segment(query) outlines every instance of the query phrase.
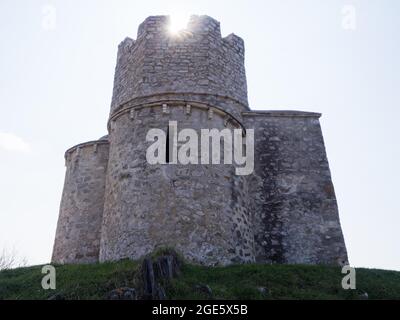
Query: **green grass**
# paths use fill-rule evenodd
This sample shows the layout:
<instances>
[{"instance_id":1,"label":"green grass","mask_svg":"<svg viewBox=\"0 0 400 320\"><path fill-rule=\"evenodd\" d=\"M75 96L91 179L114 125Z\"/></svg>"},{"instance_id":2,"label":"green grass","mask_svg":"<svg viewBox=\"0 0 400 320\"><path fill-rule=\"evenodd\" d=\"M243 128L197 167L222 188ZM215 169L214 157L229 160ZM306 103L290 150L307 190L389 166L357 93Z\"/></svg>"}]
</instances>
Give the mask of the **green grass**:
<instances>
[{"instance_id":1,"label":"green grass","mask_svg":"<svg viewBox=\"0 0 400 320\"><path fill-rule=\"evenodd\" d=\"M184 265L183 276L174 281L168 291L175 299L205 299L207 295L192 289L197 284L207 284L212 290L215 299L358 299L361 293L367 292L370 299L400 299L400 272L368 269L356 269L356 290L342 290L341 283L343 275L340 268L323 266L287 265L238 265L220 268L209 268L190 265ZM260 292L259 287L268 288L264 294Z\"/></svg>"},{"instance_id":2,"label":"green grass","mask_svg":"<svg viewBox=\"0 0 400 320\"><path fill-rule=\"evenodd\" d=\"M166 288L167 296L173 299L206 299L208 295L193 288L197 285L208 285L212 290L214 299L358 299L361 292L367 292L370 299L400 299L400 272L369 269L356 269L357 290L342 290L341 285L342 274L340 268L324 266L284 265L236 265L225 267L205 267L194 265L184 264L181 276L177 278ZM62 294L66 299L102 299L108 291L121 287L135 287L139 262L124 260L119 262L89 265L74 265L56 266L57 276L57 290L42 290L41 285L42 274L40 266L10 270L0 272L0 299L46 299L56 293ZM268 288L263 293L259 291L260 287Z\"/></svg>"},{"instance_id":3,"label":"green grass","mask_svg":"<svg viewBox=\"0 0 400 320\"><path fill-rule=\"evenodd\" d=\"M46 299L57 293L62 295L67 299L102 299L106 293L116 288L127 286L131 286L135 281L136 271L139 263L125 260L115 263L110 263L87 265L67 265L59 266L55 265L56 269L56 282L57 290L43 290L41 286L41 282L43 275L41 272L42 266L39 266L2 271L0 273L0 299Z\"/></svg>"}]
</instances>

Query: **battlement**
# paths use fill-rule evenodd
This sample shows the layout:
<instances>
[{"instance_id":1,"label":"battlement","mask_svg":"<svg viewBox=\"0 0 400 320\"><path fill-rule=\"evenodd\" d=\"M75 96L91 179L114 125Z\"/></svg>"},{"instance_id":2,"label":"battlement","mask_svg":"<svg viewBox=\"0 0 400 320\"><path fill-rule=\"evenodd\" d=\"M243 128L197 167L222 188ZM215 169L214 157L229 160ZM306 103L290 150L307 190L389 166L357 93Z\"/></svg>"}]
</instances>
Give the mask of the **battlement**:
<instances>
[{"instance_id":1,"label":"battlement","mask_svg":"<svg viewBox=\"0 0 400 320\"><path fill-rule=\"evenodd\" d=\"M169 31L171 20L170 16L150 16L139 26L137 34L137 40L139 41L144 38L147 39L157 38L160 40L164 40L177 43L190 40L195 41L200 40L200 38L210 38L210 39L223 41L222 45L226 46L234 52L244 55L244 43L243 39L233 33L223 38L221 35L220 23L213 18L206 15L192 15L189 20L186 27L174 34ZM126 48L127 46L130 48L135 45L136 41L130 38L127 38L120 43Z\"/></svg>"},{"instance_id":2,"label":"battlement","mask_svg":"<svg viewBox=\"0 0 400 320\"><path fill-rule=\"evenodd\" d=\"M186 28L174 34L169 32L170 16L150 16L138 28L137 39L126 38L119 46L111 111L111 115L124 104L139 97L174 92L177 96L190 93L216 95L228 97L239 102L244 109L248 108L247 91L247 86L244 63L244 43L242 39L233 33L222 39L219 21L207 16L191 16Z\"/></svg>"},{"instance_id":3,"label":"battlement","mask_svg":"<svg viewBox=\"0 0 400 320\"><path fill-rule=\"evenodd\" d=\"M137 38L140 38L151 34L156 35L166 34L168 29L167 30L170 19L168 16L149 16L139 25L137 34Z\"/></svg>"},{"instance_id":4,"label":"battlement","mask_svg":"<svg viewBox=\"0 0 400 320\"><path fill-rule=\"evenodd\" d=\"M150 36L174 38L180 38L170 34L169 27L172 19L168 16L151 16L146 18L144 22L140 24L138 29L137 38L139 39L143 37ZM220 23L216 20L208 16L204 15L199 16L197 15L192 15L189 20L187 26L182 31L182 33L191 33L191 35L203 35L213 36L216 38L221 37Z\"/></svg>"}]
</instances>

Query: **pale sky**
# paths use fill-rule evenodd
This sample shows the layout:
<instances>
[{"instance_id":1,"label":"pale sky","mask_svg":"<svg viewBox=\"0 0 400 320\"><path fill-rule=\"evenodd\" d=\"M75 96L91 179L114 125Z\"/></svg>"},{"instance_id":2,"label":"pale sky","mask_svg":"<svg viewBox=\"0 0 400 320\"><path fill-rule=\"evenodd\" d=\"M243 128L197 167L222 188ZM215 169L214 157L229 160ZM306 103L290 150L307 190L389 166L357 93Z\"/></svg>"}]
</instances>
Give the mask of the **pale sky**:
<instances>
[{"instance_id":1,"label":"pale sky","mask_svg":"<svg viewBox=\"0 0 400 320\"><path fill-rule=\"evenodd\" d=\"M186 17L192 14L206 14L220 21L223 37L233 32L245 40L249 101L252 109L288 109L322 112L321 122L340 211L340 216L350 261L352 266L400 270L400 215L399 174L400 62L400 2L395 0L338 1L334 0L208 1L124 1L76 0L52 1L0 0L0 248L13 248L31 264L50 262L65 171L63 155L66 149L78 143L99 138L105 134L113 83L113 78L118 44L127 36L136 38L137 26L149 15L167 14ZM356 20L348 24L348 10L354 8Z\"/></svg>"}]
</instances>

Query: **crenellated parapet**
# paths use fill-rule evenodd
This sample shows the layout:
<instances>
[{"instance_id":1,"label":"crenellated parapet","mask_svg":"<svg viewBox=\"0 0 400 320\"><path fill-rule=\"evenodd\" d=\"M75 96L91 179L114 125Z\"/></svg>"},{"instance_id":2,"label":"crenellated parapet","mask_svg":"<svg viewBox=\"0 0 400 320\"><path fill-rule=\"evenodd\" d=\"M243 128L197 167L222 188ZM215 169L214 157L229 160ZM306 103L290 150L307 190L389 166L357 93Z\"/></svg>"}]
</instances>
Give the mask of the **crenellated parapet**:
<instances>
[{"instance_id":1,"label":"crenellated parapet","mask_svg":"<svg viewBox=\"0 0 400 320\"><path fill-rule=\"evenodd\" d=\"M111 115L130 100L151 95L173 93L177 96L184 94L204 94L231 99L239 104L238 109L248 110L247 89L244 61L244 44L242 39L233 34L222 39L219 22L207 16L192 16L186 29L176 34L170 34L169 29L169 16L153 16L146 19L139 27L137 40L126 38L119 46L111 111Z\"/></svg>"}]
</instances>

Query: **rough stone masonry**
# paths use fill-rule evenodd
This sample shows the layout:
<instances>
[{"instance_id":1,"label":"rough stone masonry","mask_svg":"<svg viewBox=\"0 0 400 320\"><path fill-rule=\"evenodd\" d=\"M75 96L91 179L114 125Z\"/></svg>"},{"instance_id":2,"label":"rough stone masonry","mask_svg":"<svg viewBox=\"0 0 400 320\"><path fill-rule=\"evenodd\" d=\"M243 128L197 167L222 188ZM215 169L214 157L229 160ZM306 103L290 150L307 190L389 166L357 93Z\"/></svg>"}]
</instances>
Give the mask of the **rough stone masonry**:
<instances>
[{"instance_id":1,"label":"rough stone masonry","mask_svg":"<svg viewBox=\"0 0 400 320\"><path fill-rule=\"evenodd\" d=\"M248 105L243 40L234 34L222 38L219 22L207 16L192 16L187 28L175 36L168 32L169 17L165 16L150 16L140 25L136 40L127 38L119 45L110 115L108 123L108 135L98 140L80 144L68 150L65 155L67 169L52 259L53 263L93 263L127 258L137 259L160 247L173 247L190 261L206 265L225 265L235 263L272 263L343 264L347 262L347 254L339 219L337 205L319 121L320 114L296 111L252 111ZM146 160L146 133L153 128L167 129L169 121L177 121L181 128L204 129L255 129L255 168L253 174L246 176L235 175L233 165L193 165L171 164L149 165Z\"/></svg>"}]
</instances>

